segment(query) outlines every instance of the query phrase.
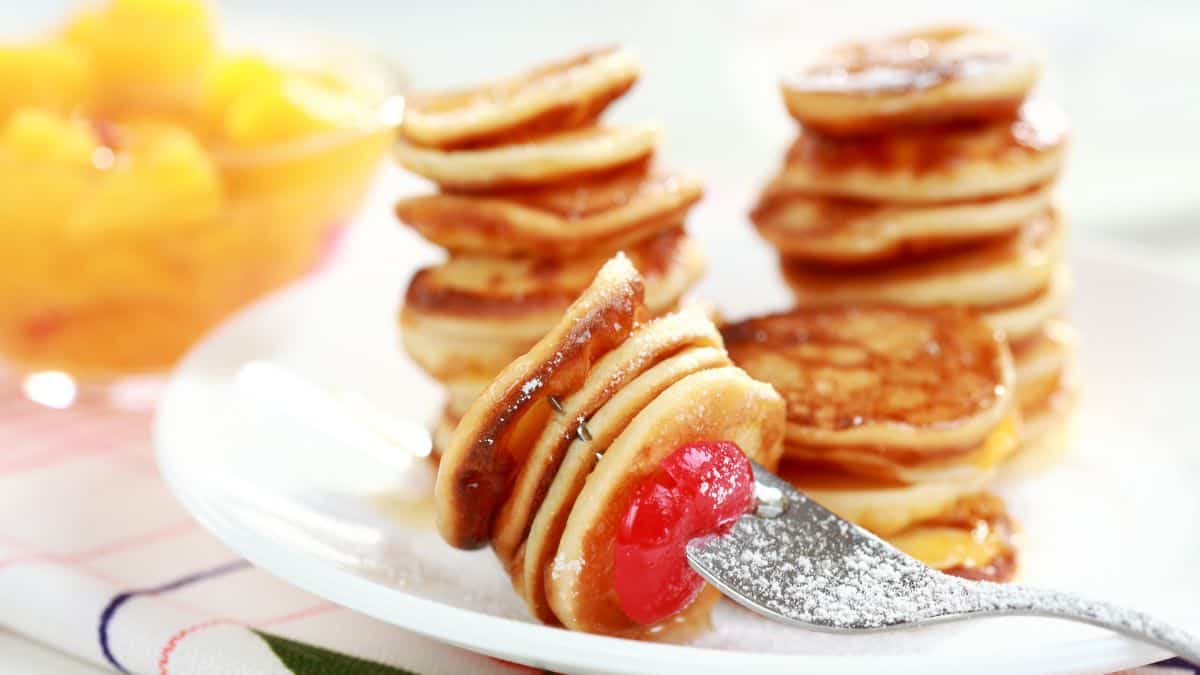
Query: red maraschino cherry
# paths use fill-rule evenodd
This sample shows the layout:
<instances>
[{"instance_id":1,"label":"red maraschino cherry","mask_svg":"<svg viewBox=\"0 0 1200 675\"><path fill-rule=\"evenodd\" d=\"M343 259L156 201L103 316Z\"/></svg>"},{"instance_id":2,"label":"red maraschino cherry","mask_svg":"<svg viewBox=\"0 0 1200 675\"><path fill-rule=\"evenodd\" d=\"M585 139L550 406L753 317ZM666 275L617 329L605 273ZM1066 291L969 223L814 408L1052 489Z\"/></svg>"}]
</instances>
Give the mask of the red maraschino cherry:
<instances>
[{"instance_id":1,"label":"red maraschino cherry","mask_svg":"<svg viewBox=\"0 0 1200 675\"><path fill-rule=\"evenodd\" d=\"M619 604L628 617L641 624L653 624L686 608L703 587L703 579L688 566L685 551L686 543L696 537L724 533L744 514L752 509L754 502L754 482L751 466L739 447L729 441L707 441L682 446L662 461L658 469L637 486L620 522L616 537L613 578Z\"/></svg>"}]
</instances>

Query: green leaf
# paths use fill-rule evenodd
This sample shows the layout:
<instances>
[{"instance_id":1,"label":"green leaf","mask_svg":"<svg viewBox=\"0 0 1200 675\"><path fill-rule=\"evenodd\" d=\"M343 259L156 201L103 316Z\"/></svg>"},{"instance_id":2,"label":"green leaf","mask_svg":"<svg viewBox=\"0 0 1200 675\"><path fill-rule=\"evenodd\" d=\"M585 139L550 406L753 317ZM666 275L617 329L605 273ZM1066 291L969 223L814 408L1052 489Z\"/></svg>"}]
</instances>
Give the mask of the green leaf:
<instances>
[{"instance_id":1,"label":"green leaf","mask_svg":"<svg viewBox=\"0 0 1200 675\"><path fill-rule=\"evenodd\" d=\"M272 651L289 670L297 675L417 675L409 671L343 654L259 631L253 631L266 642Z\"/></svg>"}]
</instances>

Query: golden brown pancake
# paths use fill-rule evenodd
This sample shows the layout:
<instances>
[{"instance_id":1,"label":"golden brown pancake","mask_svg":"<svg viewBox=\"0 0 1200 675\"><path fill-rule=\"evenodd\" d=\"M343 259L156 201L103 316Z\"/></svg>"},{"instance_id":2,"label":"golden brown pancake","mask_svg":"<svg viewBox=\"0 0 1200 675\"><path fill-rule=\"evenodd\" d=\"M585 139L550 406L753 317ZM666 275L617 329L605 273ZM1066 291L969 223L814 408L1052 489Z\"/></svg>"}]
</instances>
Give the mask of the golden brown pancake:
<instances>
[{"instance_id":1,"label":"golden brown pancake","mask_svg":"<svg viewBox=\"0 0 1200 675\"><path fill-rule=\"evenodd\" d=\"M514 551L526 538L532 521L555 477L570 444L579 434L579 421L589 419L619 391L630 384L643 372L672 355L694 347L720 348L722 344L719 332L699 309L668 315L641 325L620 345L594 363L580 389L558 403L562 410L550 418L543 431L529 451L516 476L513 490L496 517L491 542L504 567L509 568Z\"/></svg>"},{"instance_id":2,"label":"golden brown pancake","mask_svg":"<svg viewBox=\"0 0 1200 675\"><path fill-rule=\"evenodd\" d=\"M396 203L396 212L400 220L417 230L427 239L451 251L502 256L533 255L540 257L562 257L584 255L628 246L660 230L675 227L703 193L699 181L651 166L649 162L640 162L610 172L535 188L504 190L475 195L442 193L405 198Z\"/></svg>"},{"instance_id":3,"label":"golden brown pancake","mask_svg":"<svg viewBox=\"0 0 1200 675\"><path fill-rule=\"evenodd\" d=\"M1002 501L981 492L994 475L991 470L966 479L927 482L910 485L865 478L796 463L785 459L779 467L779 475L808 496L839 515L877 534L932 567L962 576L1005 581L1013 572L1014 550L1010 539L1011 529Z\"/></svg>"},{"instance_id":4,"label":"golden brown pancake","mask_svg":"<svg viewBox=\"0 0 1200 675\"><path fill-rule=\"evenodd\" d=\"M927 520L917 523L887 539L891 543L931 567L952 575L970 579L998 582L1009 581L1015 575L1017 564L1017 551L1013 539L1014 527L1002 500L992 494L976 493L959 499L946 510Z\"/></svg>"},{"instance_id":5,"label":"golden brown pancake","mask_svg":"<svg viewBox=\"0 0 1200 675\"><path fill-rule=\"evenodd\" d=\"M785 452L790 461L837 468L841 472L906 483L972 476L991 467L1015 446L1013 366L1007 343L983 322L964 310L944 309L917 310L879 305L798 309L728 325L722 331L731 359L753 377L772 384L787 401L788 425Z\"/></svg>"},{"instance_id":6,"label":"golden brown pancake","mask_svg":"<svg viewBox=\"0 0 1200 675\"><path fill-rule=\"evenodd\" d=\"M855 303L884 303L918 307L949 305L966 306L981 310L1000 310L1022 305L1046 290L1062 256L1066 230L1056 209L1051 209L1029 221L1014 235L961 251L900 261L877 269L863 270L843 270L815 267L791 260L782 260L783 273L801 306L822 306Z\"/></svg>"},{"instance_id":7,"label":"golden brown pancake","mask_svg":"<svg viewBox=\"0 0 1200 675\"><path fill-rule=\"evenodd\" d=\"M462 417L473 403L483 392L491 382L490 378L458 378L442 381L447 394L446 411L457 420Z\"/></svg>"},{"instance_id":8,"label":"golden brown pancake","mask_svg":"<svg viewBox=\"0 0 1200 675\"><path fill-rule=\"evenodd\" d=\"M637 80L640 70L638 60L629 51L616 47L604 47L585 51L577 55L472 88L455 91L412 94L407 100L401 134L413 144L449 149L484 146L555 130L567 129L590 123L614 100L626 92Z\"/></svg>"},{"instance_id":9,"label":"golden brown pancake","mask_svg":"<svg viewBox=\"0 0 1200 675\"><path fill-rule=\"evenodd\" d=\"M811 265L846 266L876 265L882 262L956 248L1014 232L1024 223L1044 212L1050 204L1051 185L1046 184L1015 194L928 204L893 203L839 198L808 194L765 195L751 216L760 234L788 258Z\"/></svg>"},{"instance_id":10,"label":"golden brown pancake","mask_svg":"<svg viewBox=\"0 0 1200 675\"><path fill-rule=\"evenodd\" d=\"M451 410L449 406L445 406L434 425L433 429L431 433L432 439L432 453L437 456L440 456L450 444L455 429L461 416Z\"/></svg>"},{"instance_id":11,"label":"golden brown pancake","mask_svg":"<svg viewBox=\"0 0 1200 675\"><path fill-rule=\"evenodd\" d=\"M779 475L816 501L845 519L852 521L881 536L888 537L944 511L960 498L985 488L995 475L994 471L981 471L969 477L956 477L952 480L906 484L893 480L849 474L836 467L824 467L791 461L785 457L779 468Z\"/></svg>"},{"instance_id":12,"label":"golden brown pancake","mask_svg":"<svg viewBox=\"0 0 1200 675\"><path fill-rule=\"evenodd\" d=\"M980 313L982 318L994 329L1003 332L1014 347L1015 358L1015 346L1039 335L1050 322L1063 314L1069 301L1072 284L1070 272L1065 263L1060 263L1053 272L1047 287L1025 301L985 310Z\"/></svg>"},{"instance_id":13,"label":"golden brown pancake","mask_svg":"<svg viewBox=\"0 0 1200 675\"><path fill-rule=\"evenodd\" d=\"M779 461L779 443L783 435L783 402L770 386L754 380L736 367L708 369L685 377L666 389L639 413L603 453L573 505L545 583L551 608L565 627L575 630L617 635L646 630L627 617L618 605L612 582L613 551L618 523L635 488L655 470L663 458L685 444L703 440L726 440L734 442L751 458L772 469Z\"/></svg>"},{"instance_id":14,"label":"golden brown pancake","mask_svg":"<svg viewBox=\"0 0 1200 675\"><path fill-rule=\"evenodd\" d=\"M815 194L857 199L921 204L974 199L1019 193L1051 182L1059 171L1065 153L1067 130L1064 114L1048 103L1033 100L1022 105L1017 119L903 130L879 136L836 138L803 130L787 153L783 167L767 188L768 195L793 194Z\"/></svg>"},{"instance_id":15,"label":"golden brown pancake","mask_svg":"<svg viewBox=\"0 0 1200 675\"><path fill-rule=\"evenodd\" d=\"M444 189L474 191L545 185L609 170L644 159L653 154L661 133L659 127L650 123L607 127L595 125L551 133L512 144L478 149L444 150L417 146L402 140L395 146L395 155L402 166L436 183Z\"/></svg>"},{"instance_id":16,"label":"golden brown pancake","mask_svg":"<svg viewBox=\"0 0 1200 675\"><path fill-rule=\"evenodd\" d=\"M689 349L659 362L617 393L586 422L592 441L577 439L572 441L530 526L528 537L515 556L512 572L534 616L545 622L558 622L547 598L544 577L550 570L571 510L597 462L596 451L610 446L636 415L667 388L687 376L700 371L728 366L730 362L723 348L708 347Z\"/></svg>"},{"instance_id":17,"label":"golden brown pancake","mask_svg":"<svg viewBox=\"0 0 1200 675\"><path fill-rule=\"evenodd\" d=\"M626 256L619 255L603 265L592 284L569 306L558 324L525 354L505 368L459 422L450 444L442 456L435 489L438 530L448 543L459 548L478 548L488 543L494 517L511 488L514 476L550 411L545 397L565 397L580 387L593 363L624 341L644 313L642 280Z\"/></svg>"},{"instance_id":18,"label":"golden brown pancake","mask_svg":"<svg viewBox=\"0 0 1200 675\"><path fill-rule=\"evenodd\" d=\"M464 255L451 257L446 263L418 271L410 283L400 317L402 341L412 358L434 377L443 380L487 380L533 344L558 322L566 308L586 287L611 253L604 252L584 258L561 260ZM702 275L705 262L698 243L676 228L655 234L625 251L645 278L645 302L652 316L671 310L690 286Z\"/></svg>"},{"instance_id":19,"label":"golden brown pancake","mask_svg":"<svg viewBox=\"0 0 1200 675\"><path fill-rule=\"evenodd\" d=\"M996 33L960 25L934 26L867 41L844 44L829 51L815 64L783 80L782 91L788 112L804 126L839 135L872 133L901 126L962 119L1009 117L1034 85L1040 73L1040 58L1028 47Z\"/></svg>"},{"instance_id":20,"label":"golden brown pancake","mask_svg":"<svg viewBox=\"0 0 1200 675\"><path fill-rule=\"evenodd\" d=\"M1044 468L1059 459L1067 448L1070 435L1070 422L1078 396L1077 387L1073 373L1073 361L1075 338L1073 329L1061 320L1047 322L1040 332L1014 346L1014 359L1016 364L1017 398L1022 417L1019 450L1005 465L1008 473L1022 473Z\"/></svg>"}]
</instances>

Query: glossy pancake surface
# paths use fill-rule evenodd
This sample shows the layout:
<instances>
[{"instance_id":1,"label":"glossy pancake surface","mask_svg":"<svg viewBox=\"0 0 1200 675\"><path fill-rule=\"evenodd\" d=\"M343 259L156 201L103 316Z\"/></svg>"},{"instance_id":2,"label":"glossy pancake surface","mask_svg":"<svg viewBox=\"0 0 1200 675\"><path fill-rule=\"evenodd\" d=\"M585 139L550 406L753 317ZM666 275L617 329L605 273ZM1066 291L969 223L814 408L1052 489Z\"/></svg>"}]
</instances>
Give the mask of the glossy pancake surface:
<instances>
[{"instance_id":1,"label":"glossy pancake surface","mask_svg":"<svg viewBox=\"0 0 1200 675\"><path fill-rule=\"evenodd\" d=\"M1011 413L1013 405L1013 366L1006 343L981 321L962 310L915 310L893 307L849 306L818 309L799 309L786 313L751 319L724 327L723 333L731 359L753 377L773 385L787 401L787 456L827 462L852 470L887 471L929 463L937 464L979 452Z\"/></svg>"},{"instance_id":2,"label":"glossy pancake surface","mask_svg":"<svg viewBox=\"0 0 1200 675\"><path fill-rule=\"evenodd\" d=\"M671 385L689 375L709 369L730 366L730 361L724 350L716 347L695 347L662 360L619 391L586 422L591 441L577 438L571 442L548 490L538 509L529 529L528 537L514 561L512 575L521 577L520 587L533 615L546 622L558 621L546 596L545 576L549 572L568 518L579 494L597 462L596 453L603 453L628 425L635 416Z\"/></svg>"},{"instance_id":3,"label":"glossy pancake surface","mask_svg":"<svg viewBox=\"0 0 1200 675\"><path fill-rule=\"evenodd\" d=\"M730 367L704 370L686 377L672 385L643 409L605 451L577 498L569 516L546 585L551 606L559 620L569 629L606 634L622 634L642 628L621 612L612 583L613 553L617 526L636 487L657 468L661 460L686 443L708 440L734 441L749 457L772 469L777 464L784 427L783 402L770 386L753 380L738 368Z\"/></svg>"},{"instance_id":4,"label":"glossy pancake surface","mask_svg":"<svg viewBox=\"0 0 1200 675\"><path fill-rule=\"evenodd\" d=\"M613 169L648 157L653 153L661 134L659 127L650 123L609 127L592 126L549 134L510 145L464 150L442 150L416 146L401 140L395 146L395 155L402 166L436 183L444 189L483 190L542 185Z\"/></svg>"},{"instance_id":5,"label":"glossy pancake surface","mask_svg":"<svg viewBox=\"0 0 1200 675\"><path fill-rule=\"evenodd\" d=\"M917 307L948 305L968 306L979 309L1000 309L1024 303L1047 288L1062 256L1066 232L1057 210L1051 209L1028 222L1015 234L997 241L946 254L901 261L880 268L863 271L848 271L814 267L786 259L782 261L784 276L800 304L806 306L858 303L885 303Z\"/></svg>"},{"instance_id":6,"label":"glossy pancake surface","mask_svg":"<svg viewBox=\"0 0 1200 675\"><path fill-rule=\"evenodd\" d=\"M625 341L594 364L579 390L559 402L556 410L526 456L517 474L513 490L498 514L492 534L492 544L503 565L508 568L517 546L524 541L534 516L557 473L568 446L578 435L580 421L589 419L616 393L661 360L690 347L721 347L721 338L716 328L699 309L692 309L650 321L639 326Z\"/></svg>"},{"instance_id":7,"label":"glossy pancake surface","mask_svg":"<svg viewBox=\"0 0 1200 675\"><path fill-rule=\"evenodd\" d=\"M787 258L811 264L835 266L866 265L943 250L1014 232L1024 223L1044 212L1050 204L1051 185L1042 185L1021 193L988 198L924 204L889 203L799 194L765 195L751 215L760 234Z\"/></svg>"},{"instance_id":8,"label":"glossy pancake surface","mask_svg":"<svg viewBox=\"0 0 1200 675\"><path fill-rule=\"evenodd\" d=\"M553 327L571 301L580 294L612 253L605 252L585 258L561 260L480 256L455 256L445 263L418 271L409 284L400 317L401 337L408 352L421 367L438 379L489 379ZM672 229L655 234L626 251L630 259L644 277L645 302L651 315L659 315L674 308L688 288L702 275L706 263L698 242L684 235L681 229Z\"/></svg>"},{"instance_id":9,"label":"glossy pancake surface","mask_svg":"<svg viewBox=\"0 0 1200 675\"><path fill-rule=\"evenodd\" d=\"M1066 150L1067 128L1064 113L1046 102L1032 101L1023 104L1016 119L899 131L885 135L856 138L833 138L803 130L787 153L783 167L767 189L773 194L802 193L907 203L927 203L980 198L1021 192L1052 181L1059 171Z\"/></svg>"},{"instance_id":10,"label":"glossy pancake surface","mask_svg":"<svg viewBox=\"0 0 1200 675\"><path fill-rule=\"evenodd\" d=\"M441 193L400 199L395 208L399 218L431 241L453 252L470 252L493 255L535 255L539 257L584 256L629 245L660 230L676 226L703 193L699 181L640 162L609 172L542 187L494 191L476 195Z\"/></svg>"},{"instance_id":11,"label":"glossy pancake surface","mask_svg":"<svg viewBox=\"0 0 1200 675\"><path fill-rule=\"evenodd\" d=\"M485 145L552 130L566 129L590 122L612 101L619 97L635 83L640 71L636 58L629 51L616 47L607 47L591 50L523 72L515 76L486 83L477 87L457 91L413 94L407 99L401 134L414 144L444 148Z\"/></svg>"},{"instance_id":12,"label":"glossy pancake surface","mask_svg":"<svg viewBox=\"0 0 1200 675\"><path fill-rule=\"evenodd\" d=\"M960 25L930 27L872 40L843 44L829 51L816 63L782 81L783 98L790 114L802 124L833 134L866 134L893 127L966 118L1009 116L1025 97L1040 75L1040 59L1031 49L997 33Z\"/></svg>"},{"instance_id":13,"label":"glossy pancake surface","mask_svg":"<svg viewBox=\"0 0 1200 675\"><path fill-rule=\"evenodd\" d=\"M628 259L619 254L603 266L592 285L568 308L560 323L527 353L506 367L463 417L441 459L435 489L438 530L446 542L458 548L478 548L488 542L495 512L506 498L525 452L549 412L546 396L566 397L580 386L592 364L625 340L644 313L642 280Z\"/></svg>"}]
</instances>

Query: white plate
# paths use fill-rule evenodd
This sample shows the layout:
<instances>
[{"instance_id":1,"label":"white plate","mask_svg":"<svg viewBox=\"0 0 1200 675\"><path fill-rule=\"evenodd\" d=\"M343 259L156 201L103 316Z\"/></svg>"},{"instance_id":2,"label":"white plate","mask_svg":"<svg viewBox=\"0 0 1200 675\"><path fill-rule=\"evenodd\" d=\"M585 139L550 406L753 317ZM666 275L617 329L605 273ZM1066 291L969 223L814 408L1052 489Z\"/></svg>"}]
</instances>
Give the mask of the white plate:
<instances>
[{"instance_id":1,"label":"white plate","mask_svg":"<svg viewBox=\"0 0 1200 675\"><path fill-rule=\"evenodd\" d=\"M383 219L357 228L332 274L276 295L234 318L199 346L176 370L160 409L156 434L162 473L185 506L212 532L254 563L315 594L404 628L505 659L568 672L891 672L1098 672L1149 662L1163 654L1098 629L1045 619L1004 618L869 636L833 636L774 625L724 602L714 613L713 627L688 646L643 643L569 632L532 623L489 551L466 552L449 549L430 528L429 464L418 462L401 475L279 427L271 428L237 405L231 379L242 362L271 358L326 386L363 392L382 407L419 420L433 420L441 394L396 348L394 305L414 263L437 254ZM1077 296L1072 313L1082 336L1080 359L1085 389L1075 444L1063 465L1003 490L1023 528L1022 580L1130 603L1200 630L1200 455L1196 387L1200 380L1200 288L1091 249L1074 257ZM764 248L742 226L698 228L710 251L723 252L700 291L735 316L783 305L786 301ZM712 213L737 207L718 193Z\"/></svg>"}]
</instances>

